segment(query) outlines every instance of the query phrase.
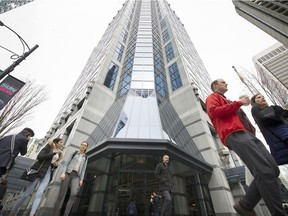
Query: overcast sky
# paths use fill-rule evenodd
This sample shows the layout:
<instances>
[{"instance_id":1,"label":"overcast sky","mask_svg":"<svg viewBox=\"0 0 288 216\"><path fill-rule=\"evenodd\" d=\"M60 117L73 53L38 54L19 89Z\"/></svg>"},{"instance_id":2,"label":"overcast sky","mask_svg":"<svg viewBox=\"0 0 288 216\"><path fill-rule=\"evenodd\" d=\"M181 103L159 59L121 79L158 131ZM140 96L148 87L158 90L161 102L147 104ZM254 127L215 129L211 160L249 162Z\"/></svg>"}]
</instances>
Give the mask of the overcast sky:
<instances>
[{"instance_id":1,"label":"overcast sky","mask_svg":"<svg viewBox=\"0 0 288 216\"><path fill-rule=\"evenodd\" d=\"M59 110L87 61L93 49L98 43L111 20L122 7L124 0L83 0L79 1L67 0L35 0L35 1L0 15L0 20L23 37L31 48L38 43L39 47L10 74L22 80L29 78L40 84L45 85L49 95L49 100L38 107L30 121L25 126L35 129L37 139L44 137L54 120ZM190 36L212 79L222 78L227 81L229 90L226 95L233 100L246 91L238 79L231 65L235 65L240 71L241 67L253 70L252 57L277 42L273 38L238 15L231 0L170 0L171 7L183 23ZM0 45L10 49L18 54L22 53L22 46L17 38L4 27L0 27ZM11 54L0 48L0 69L5 70L13 61L9 58Z\"/></svg>"}]
</instances>

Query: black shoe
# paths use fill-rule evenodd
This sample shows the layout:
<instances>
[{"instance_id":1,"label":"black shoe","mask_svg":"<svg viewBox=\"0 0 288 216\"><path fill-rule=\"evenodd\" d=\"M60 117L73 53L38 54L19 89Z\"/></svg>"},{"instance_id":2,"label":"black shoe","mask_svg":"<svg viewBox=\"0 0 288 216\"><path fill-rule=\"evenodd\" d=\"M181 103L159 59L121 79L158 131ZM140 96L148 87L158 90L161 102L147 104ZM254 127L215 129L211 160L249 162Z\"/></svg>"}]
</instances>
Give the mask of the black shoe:
<instances>
[{"instance_id":1,"label":"black shoe","mask_svg":"<svg viewBox=\"0 0 288 216\"><path fill-rule=\"evenodd\" d=\"M253 211L248 211L243 208L239 203L240 202L236 203L233 207L236 211L236 212L242 216L256 216L256 213L252 210Z\"/></svg>"}]
</instances>

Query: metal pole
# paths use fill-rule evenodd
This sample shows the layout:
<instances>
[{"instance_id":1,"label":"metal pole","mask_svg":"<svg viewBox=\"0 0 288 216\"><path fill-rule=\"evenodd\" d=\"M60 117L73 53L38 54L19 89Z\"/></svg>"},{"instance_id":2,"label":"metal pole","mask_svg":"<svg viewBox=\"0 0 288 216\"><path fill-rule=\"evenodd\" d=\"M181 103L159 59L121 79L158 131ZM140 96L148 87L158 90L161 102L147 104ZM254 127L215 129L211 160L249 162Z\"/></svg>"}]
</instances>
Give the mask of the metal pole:
<instances>
[{"instance_id":1,"label":"metal pole","mask_svg":"<svg viewBox=\"0 0 288 216\"><path fill-rule=\"evenodd\" d=\"M26 52L21 56L7 68L0 74L0 80L1 80L7 75L14 70L17 65L18 65L36 49L40 46L36 45L35 46L30 49L30 50Z\"/></svg>"}]
</instances>

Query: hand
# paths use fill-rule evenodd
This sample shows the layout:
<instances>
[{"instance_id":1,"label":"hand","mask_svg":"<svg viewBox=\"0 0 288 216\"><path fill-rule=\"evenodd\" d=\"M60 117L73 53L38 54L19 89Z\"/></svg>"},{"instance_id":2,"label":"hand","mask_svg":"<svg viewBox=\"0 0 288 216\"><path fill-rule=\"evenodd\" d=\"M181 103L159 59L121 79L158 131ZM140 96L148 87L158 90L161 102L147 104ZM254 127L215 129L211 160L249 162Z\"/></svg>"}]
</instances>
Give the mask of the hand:
<instances>
[{"instance_id":1,"label":"hand","mask_svg":"<svg viewBox=\"0 0 288 216\"><path fill-rule=\"evenodd\" d=\"M59 162L56 161L52 163L55 167L58 167L59 166Z\"/></svg>"},{"instance_id":2,"label":"hand","mask_svg":"<svg viewBox=\"0 0 288 216\"><path fill-rule=\"evenodd\" d=\"M65 176L64 172L63 175L62 173L60 177L61 181L64 181L65 177Z\"/></svg>"},{"instance_id":3,"label":"hand","mask_svg":"<svg viewBox=\"0 0 288 216\"><path fill-rule=\"evenodd\" d=\"M80 180L79 185L80 188L83 184L83 180Z\"/></svg>"},{"instance_id":4,"label":"hand","mask_svg":"<svg viewBox=\"0 0 288 216\"><path fill-rule=\"evenodd\" d=\"M246 106L250 105L250 100L249 96L245 95L243 95L239 97L240 101L242 102L244 106Z\"/></svg>"}]
</instances>

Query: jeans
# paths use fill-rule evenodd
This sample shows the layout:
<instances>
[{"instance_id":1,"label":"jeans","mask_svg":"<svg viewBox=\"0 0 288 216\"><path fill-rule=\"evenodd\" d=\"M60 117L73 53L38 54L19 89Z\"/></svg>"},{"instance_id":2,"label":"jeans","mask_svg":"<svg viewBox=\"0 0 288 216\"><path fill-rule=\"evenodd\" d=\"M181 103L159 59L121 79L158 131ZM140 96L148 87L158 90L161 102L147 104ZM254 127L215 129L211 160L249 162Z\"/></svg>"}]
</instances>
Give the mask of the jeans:
<instances>
[{"instance_id":1,"label":"jeans","mask_svg":"<svg viewBox=\"0 0 288 216\"><path fill-rule=\"evenodd\" d=\"M37 178L32 182L28 185L24 193L18 200L11 211L15 214L28 196L30 196L34 191L39 182L40 182L40 184L37 190L30 214L35 214L35 213L38 208L43 194L49 183L50 179L51 172L51 168L50 166L46 172L45 176L43 179Z\"/></svg>"},{"instance_id":2,"label":"jeans","mask_svg":"<svg viewBox=\"0 0 288 216\"><path fill-rule=\"evenodd\" d=\"M227 137L226 142L231 149L237 154L246 165L250 171L254 178L244 196L239 201L242 206L248 210L252 210L260 200L262 197L272 216L287 215L282 207L282 203L281 199L280 192L277 180L280 173L279 169L277 164L272 156L261 141L253 135L247 132L241 131L233 133Z\"/></svg>"}]
</instances>

